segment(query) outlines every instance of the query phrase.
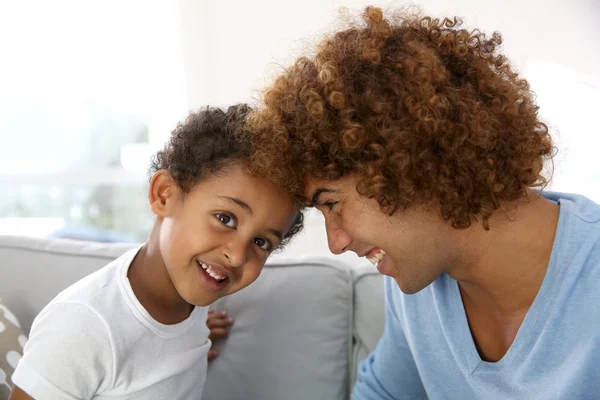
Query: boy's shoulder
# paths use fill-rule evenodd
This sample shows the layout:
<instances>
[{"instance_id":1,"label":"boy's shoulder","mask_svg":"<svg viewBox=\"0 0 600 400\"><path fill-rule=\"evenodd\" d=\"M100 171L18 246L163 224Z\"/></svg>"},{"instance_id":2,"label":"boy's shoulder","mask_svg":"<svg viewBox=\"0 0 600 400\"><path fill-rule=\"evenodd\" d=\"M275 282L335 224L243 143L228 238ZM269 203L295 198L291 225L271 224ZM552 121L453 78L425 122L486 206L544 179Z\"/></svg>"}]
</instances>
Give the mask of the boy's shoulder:
<instances>
[{"instance_id":1,"label":"boy's shoulder","mask_svg":"<svg viewBox=\"0 0 600 400\"><path fill-rule=\"evenodd\" d=\"M100 269L85 277L68 287L56 296L48 305L48 307L60 304L64 305L71 304L75 304L84 305L95 311L114 308L115 302L124 303L120 287L127 278L126 276L128 268L140 248L136 248L129 251Z\"/></svg>"}]
</instances>

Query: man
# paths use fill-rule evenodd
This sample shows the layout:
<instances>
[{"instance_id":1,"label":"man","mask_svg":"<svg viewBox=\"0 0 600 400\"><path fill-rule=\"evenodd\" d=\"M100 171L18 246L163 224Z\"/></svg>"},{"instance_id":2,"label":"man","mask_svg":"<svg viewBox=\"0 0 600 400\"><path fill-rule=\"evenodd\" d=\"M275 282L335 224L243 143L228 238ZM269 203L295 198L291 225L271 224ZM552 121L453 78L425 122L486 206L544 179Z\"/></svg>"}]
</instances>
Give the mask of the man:
<instances>
[{"instance_id":1,"label":"man","mask_svg":"<svg viewBox=\"0 0 600 400\"><path fill-rule=\"evenodd\" d=\"M331 252L352 251L371 260L385 277L386 329L375 350L361 364L353 399L507 399L596 398L600 393L600 206L581 196L545 192L544 166L554 153L547 126L539 120L529 87L499 51L501 36L461 29L459 19L441 20L399 13L385 19L380 8L366 7L363 21L324 39L314 56L299 58L266 92L263 107L249 118L254 138L260 150L253 155L257 165L291 192L306 199L324 214Z\"/></svg>"}]
</instances>

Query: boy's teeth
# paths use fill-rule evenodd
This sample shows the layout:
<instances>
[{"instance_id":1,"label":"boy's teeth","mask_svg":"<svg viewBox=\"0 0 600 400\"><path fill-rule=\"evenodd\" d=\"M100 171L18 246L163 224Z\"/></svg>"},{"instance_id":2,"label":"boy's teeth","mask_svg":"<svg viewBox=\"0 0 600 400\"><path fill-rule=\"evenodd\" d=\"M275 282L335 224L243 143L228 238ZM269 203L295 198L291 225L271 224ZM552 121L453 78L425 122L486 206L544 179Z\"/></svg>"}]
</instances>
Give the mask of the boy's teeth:
<instances>
[{"instance_id":1,"label":"boy's teeth","mask_svg":"<svg viewBox=\"0 0 600 400\"><path fill-rule=\"evenodd\" d=\"M202 268L214 279L219 281L225 279L225 277L220 275L215 271L213 270L212 266L202 263L201 264Z\"/></svg>"}]
</instances>

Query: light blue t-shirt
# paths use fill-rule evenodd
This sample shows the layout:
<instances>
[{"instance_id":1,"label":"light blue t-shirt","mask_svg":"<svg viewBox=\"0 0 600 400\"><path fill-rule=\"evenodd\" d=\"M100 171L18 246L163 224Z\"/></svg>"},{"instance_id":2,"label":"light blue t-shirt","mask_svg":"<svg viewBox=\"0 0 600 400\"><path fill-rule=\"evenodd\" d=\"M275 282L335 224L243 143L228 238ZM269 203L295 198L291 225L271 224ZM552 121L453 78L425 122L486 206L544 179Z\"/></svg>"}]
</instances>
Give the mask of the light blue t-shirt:
<instances>
[{"instance_id":1,"label":"light blue t-shirt","mask_svg":"<svg viewBox=\"0 0 600 400\"><path fill-rule=\"evenodd\" d=\"M556 193L544 193L545 197L560 204L560 215L550 261L544 281L511 346L503 358L497 362L485 362L480 358L471 335L457 282L445 273L428 287L413 295L403 294L393 279L385 277L386 309L386 323L384 333L376 348L359 366L359 375L353 395L353 400L395 399L478 399L495 400L520 399L600 399L600 206L582 196Z\"/></svg>"}]
</instances>

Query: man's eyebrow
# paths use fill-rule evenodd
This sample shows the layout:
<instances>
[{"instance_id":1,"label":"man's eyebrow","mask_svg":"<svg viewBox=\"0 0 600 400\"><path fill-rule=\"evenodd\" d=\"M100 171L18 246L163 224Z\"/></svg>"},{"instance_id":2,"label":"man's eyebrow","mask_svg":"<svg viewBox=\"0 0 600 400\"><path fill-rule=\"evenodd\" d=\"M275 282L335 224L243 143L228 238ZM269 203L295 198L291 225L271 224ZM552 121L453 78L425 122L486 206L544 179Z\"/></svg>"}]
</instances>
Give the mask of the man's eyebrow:
<instances>
[{"instance_id":1,"label":"man's eyebrow","mask_svg":"<svg viewBox=\"0 0 600 400\"><path fill-rule=\"evenodd\" d=\"M248 214L253 215L253 211L251 207L245 202L238 198L231 197L227 196L219 196L219 198L232 202L236 204L246 211Z\"/></svg>"},{"instance_id":2,"label":"man's eyebrow","mask_svg":"<svg viewBox=\"0 0 600 400\"><path fill-rule=\"evenodd\" d=\"M319 197L324 193L334 193L339 191L337 190L325 188L318 188L314 193L311 200L311 205L313 206L317 205L319 201Z\"/></svg>"}]
</instances>

